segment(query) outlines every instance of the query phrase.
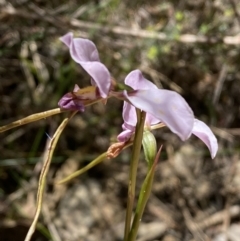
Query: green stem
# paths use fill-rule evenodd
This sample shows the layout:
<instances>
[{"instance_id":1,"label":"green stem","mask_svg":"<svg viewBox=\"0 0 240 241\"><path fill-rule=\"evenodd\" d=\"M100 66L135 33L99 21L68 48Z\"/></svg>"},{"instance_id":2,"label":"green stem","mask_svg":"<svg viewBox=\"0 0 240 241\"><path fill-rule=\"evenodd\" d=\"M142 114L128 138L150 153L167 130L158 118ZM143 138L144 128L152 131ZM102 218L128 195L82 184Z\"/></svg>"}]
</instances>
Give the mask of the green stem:
<instances>
[{"instance_id":1,"label":"green stem","mask_svg":"<svg viewBox=\"0 0 240 241\"><path fill-rule=\"evenodd\" d=\"M128 191L127 209L126 214L125 222L124 241L127 241L130 230L132 214L135 195L136 178L137 174L137 170L140 153L142 142L143 132L146 114L145 112L140 112L140 110L136 108L138 119L138 121L136 127L132 154L130 164L129 178Z\"/></svg>"},{"instance_id":2,"label":"green stem","mask_svg":"<svg viewBox=\"0 0 240 241\"><path fill-rule=\"evenodd\" d=\"M76 177L82 174L95 166L101 162L105 159L106 159L107 153L107 152L105 152L103 153L91 162L86 166L75 172L71 174L65 178L61 180L56 182L56 184L63 184L70 181Z\"/></svg>"},{"instance_id":3,"label":"green stem","mask_svg":"<svg viewBox=\"0 0 240 241\"><path fill-rule=\"evenodd\" d=\"M63 179L56 182L56 184L62 184L66 183L70 181L74 178L80 175L81 175L98 164L100 163L107 158L107 152L104 152L87 165L79 170L71 174ZM129 143L125 145L123 149L125 149L133 144L134 143L130 142Z\"/></svg>"},{"instance_id":4,"label":"green stem","mask_svg":"<svg viewBox=\"0 0 240 241\"><path fill-rule=\"evenodd\" d=\"M136 211L133 222L131 230L129 234L128 241L135 241L137 236L137 234L141 220L146 204L149 198L151 192L154 175L154 171L153 173L152 170L150 170L145 180L141 189L141 190L137 206Z\"/></svg>"},{"instance_id":5,"label":"green stem","mask_svg":"<svg viewBox=\"0 0 240 241\"><path fill-rule=\"evenodd\" d=\"M128 241L135 241L137 236L137 234L142 217L146 205L151 193L154 176L156 167L161 152L161 148L162 148L161 146L155 158L154 162L149 170L145 179L142 185L138 201L134 218L132 226L129 234Z\"/></svg>"}]
</instances>

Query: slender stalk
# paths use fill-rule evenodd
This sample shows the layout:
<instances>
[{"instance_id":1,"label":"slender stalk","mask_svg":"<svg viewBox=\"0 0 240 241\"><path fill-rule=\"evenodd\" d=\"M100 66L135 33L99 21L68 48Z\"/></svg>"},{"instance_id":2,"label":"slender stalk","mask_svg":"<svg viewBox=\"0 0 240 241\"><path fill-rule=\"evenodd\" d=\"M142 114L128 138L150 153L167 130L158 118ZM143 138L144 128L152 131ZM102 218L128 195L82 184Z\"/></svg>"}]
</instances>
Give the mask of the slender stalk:
<instances>
[{"instance_id":1,"label":"slender stalk","mask_svg":"<svg viewBox=\"0 0 240 241\"><path fill-rule=\"evenodd\" d=\"M50 110L39 113L33 114L24 118L21 119L13 122L11 123L0 127L0 133L16 127L23 125L46 118L50 116L58 114L64 112L66 112L66 110L63 110L59 108L55 108L55 109Z\"/></svg>"},{"instance_id":2,"label":"slender stalk","mask_svg":"<svg viewBox=\"0 0 240 241\"><path fill-rule=\"evenodd\" d=\"M35 213L33 221L28 231L25 241L30 241L33 234L35 230L40 213L42 208L43 196L45 187L46 179L51 161L56 145L62 132L69 121L77 112L78 111L71 113L70 117L64 119L56 131L50 142L49 141L49 146L46 155L44 159L44 163L42 168L39 180L37 196L36 212Z\"/></svg>"},{"instance_id":3,"label":"slender stalk","mask_svg":"<svg viewBox=\"0 0 240 241\"><path fill-rule=\"evenodd\" d=\"M158 123L160 124L153 125L149 128L152 130L160 128L165 127L165 124L163 123Z\"/></svg>"},{"instance_id":4,"label":"slender stalk","mask_svg":"<svg viewBox=\"0 0 240 241\"><path fill-rule=\"evenodd\" d=\"M149 198L151 192L154 175L154 171L152 171L152 168L151 168L142 186L141 190L140 195L137 206L136 211L133 222L131 230L129 234L128 241L135 241L137 236L138 231L142 216L147 202Z\"/></svg>"},{"instance_id":5,"label":"slender stalk","mask_svg":"<svg viewBox=\"0 0 240 241\"><path fill-rule=\"evenodd\" d=\"M137 236L137 234L142 217L146 205L151 193L154 177L156 166L158 162L162 147L163 146L161 146L155 158L154 162L149 170L145 179L142 185L139 197L135 214L132 226L129 234L128 241L135 241Z\"/></svg>"},{"instance_id":6,"label":"slender stalk","mask_svg":"<svg viewBox=\"0 0 240 241\"><path fill-rule=\"evenodd\" d=\"M82 174L92 168L96 165L103 161L107 156L107 152L105 152L103 153L87 165L79 170L73 173L61 180L56 182L56 184L63 184L70 181L74 178Z\"/></svg>"},{"instance_id":7,"label":"slender stalk","mask_svg":"<svg viewBox=\"0 0 240 241\"><path fill-rule=\"evenodd\" d=\"M58 114L69 111L70 110L65 110L60 108L56 108L54 109L38 113L33 114L28 116L21 119L8 124L0 127L0 133L17 127L20 126L33 122ZM85 105L86 107L94 104L99 102L103 102L105 103L109 97L107 99L103 99L101 98L94 100L90 100L86 101Z\"/></svg>"},{"instance_id":8,"label":"slender stalk","mask_svg":"<svg viewBox=\"0 0 240 241\"><path fill-rule=\"evenodd\" d=\"M81 175L87 171L103 161L107 158L107 152L104 152L92 161L87 165L79 170L71 174L63 179L56 182L57 185L66 183L70 181L74 178ZM125 145L123 149L125 149L132 145L134 143L130 142L129 143Z\"/></svg>"},{"instance_id":9,"label":"slender stalk","mask_svg":"<svg viewBox=\"0 0 240 241\"><path fill-rule=\"evenodd\" d=\"M138 118L138 121L136 127L134 140L133 145L133 149L131 158L130 163L129 180L128 189L128 193L127 208L125 222L124 241L128 241L128 236L130 231L132 214L135 195L136 178L137 174L137 170L140 153L142 142L143 132L146 114L145 112L140 112L140 110L136 109Z\"/></svg>"}]
</instances>

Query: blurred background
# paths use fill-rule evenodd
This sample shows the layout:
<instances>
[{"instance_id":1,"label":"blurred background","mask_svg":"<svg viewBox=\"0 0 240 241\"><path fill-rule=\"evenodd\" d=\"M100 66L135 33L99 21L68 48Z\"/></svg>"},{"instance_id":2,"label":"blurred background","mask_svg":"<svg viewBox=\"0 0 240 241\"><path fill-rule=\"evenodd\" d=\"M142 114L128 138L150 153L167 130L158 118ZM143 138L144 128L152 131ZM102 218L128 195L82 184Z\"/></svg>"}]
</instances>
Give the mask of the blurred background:
<instances>
[{"instance_id":1,"label":"blurred background","mask_svg":"<svg viewBox=\"0 0 240 241\"><path fill-rule=\"evenodd\" d=\"M4 125L16 120L35 113L57 108L57 104L62 95L73 89L75 82L81 87L90 85L90 79L83 69L70 58L69 52L65 45L58 38L70 31L74 32L75 37L88 38L95 43L99 51L100 58L117 81L123 82L125 77L131 70L140 69L146 78L154 82L158 87L177 91L185 98L193 110L196 117L208 124L218 138L219 150L216 158L212 160L206 146L196 138L192 137L184 143L166 128L154 132L159 146L163 144L163 149L157 169L153 190L142 220L138 241L225 240L240 241L240 161L239 157L240 143L240 3L236 0L159 1L100 0L77 1L43 0L30 1L26 0L0 0L0 126ZM92 169L69 184L54 186L53 182L62 178L84 166L107 149L121 130L122 120L122 102L111 98L105 106L100 103L87 108L85 112L77 114L71 121L62 134L56 149L48 176L48 182L44 199L43 210L33 240L76 241L122 241L125 214L130 150L126 150L116 159L106 161ZM0 134L0 241L23 240L34 216L38 180L42 165L43 155L48 143L47 134L52 135L66 114L60 114ZM138 191L147 170L146 164L142 156L140 163L138 179Z\"/></svg>"}]
</instances>

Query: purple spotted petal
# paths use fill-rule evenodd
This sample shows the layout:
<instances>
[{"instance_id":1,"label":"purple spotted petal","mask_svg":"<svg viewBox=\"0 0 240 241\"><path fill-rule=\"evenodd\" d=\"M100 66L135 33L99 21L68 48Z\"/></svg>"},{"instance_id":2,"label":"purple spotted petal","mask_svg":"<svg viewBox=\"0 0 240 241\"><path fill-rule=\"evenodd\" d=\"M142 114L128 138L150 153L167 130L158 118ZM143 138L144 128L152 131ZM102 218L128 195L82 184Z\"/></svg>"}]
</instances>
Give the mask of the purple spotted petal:
<instances>
[{"instance_id":1,"label":"purple spotted petal","mask_svg":"<svg viewBox=\"0 0 240 241\"><path fill-rule=\"evenodd\" d=\"M218 149L218 145L217 140L215 136L212 132L210 128L203 122L197 119L194 120L194 125L192 133L195 135L205 143L209 150L211 154L212 159L215 157Z\"/></svg>"},{"instance_id":2,"label":"purple spotted petal","mask_svg":"<svg viewBox=\"0 0 240 241\"><path fill-rule=\"evenodd\" d=\"M152 88L147 90L139 90L132 94L125 91L124 92L125 97L136 107L145 111L149 113L169 127L171 131L175 133L183 140L188 139L192 132L193 127L194 123L194 117L193 113L191 109L185 100L177 93L173 91Z\"/></svg>"},{"instance_id":3,"label":"purple spotted petal","mask_svg":"<svg viewBox=\"0 0 240 241\"><path fill-rule=\"evenodd\" d=\"M98 52L96 47L92 41L86 39L78 38L73 38L73 33L68 33L59 39L69 47L71 56L75 62L76 62L81 65L90 76L91 76L92 80L92 84L97 86L99 90L100 94L102 98L106 98L108 95L110 89L111 81L110 74L107 68L100 62Z\"/></svg>"}]
</instances>

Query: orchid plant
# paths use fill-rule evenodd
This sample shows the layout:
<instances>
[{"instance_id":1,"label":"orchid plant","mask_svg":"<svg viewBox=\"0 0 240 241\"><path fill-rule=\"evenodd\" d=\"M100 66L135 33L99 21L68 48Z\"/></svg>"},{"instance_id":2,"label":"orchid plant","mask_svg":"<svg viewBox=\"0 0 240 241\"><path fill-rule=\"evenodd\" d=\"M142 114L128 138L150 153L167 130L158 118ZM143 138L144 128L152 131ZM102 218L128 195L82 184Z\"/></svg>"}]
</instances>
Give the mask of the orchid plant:
<instances>
[{"instance_id":1,"label":"orchid plant","mask_svg":"<svg viewBox=\"0 0 240 241\"><path fill-rule=\"evenodd\" d=\"M107 103L107 98L117 98L122 101L124 101L122 114L123 118L122 132L118 135L116 143L112 144L106 152L102 154L82 169L59 181L58 184L64 183L81 174L102 161L107 158L113 158L120 154L123 149L133 145L132 153L130 161L128 201L126 215L124 237L124 241L132 241L136 239L138 229L143 212L151 191L155 170L161 151L161 146L157 152L157 146L155 138L151 131L166 126L182 140L185 141L193 134L203 141L209 149L212 159L216 156L218 145L217 140L209 127L201 121L195 118L192 110L189 106L185 99L176 92L168 90L160 89L155 85L144 77L140 70L135 70L129 73L125 79L125 85L123 89L120 86L112 77L106 66L100 60L98 51L94 43L90 40L79 38L74 38L72 33L68 33L59 39L69 48L70 54L73 60L77 63L88 73L91 78L91 85L82 89L76 84L72 92L66 93L58 102L59 108L41 113L35 114L18 121L16 121L0 128L0 132L50 116L63 112L70 111L70 117L65 118L51 139L40 177L37 199L37 210L32 224L26 237L25 241L29 241L35 229L38 218L41 210L46 177L54 150L61 133L68 122L77 112L84 112L86 107L97 102L102 102ZM134 218L132 219L133 208L135 199L135 190L138 162L142 145L143 147L145 158L148 164L148 170L141 189L135 212Z\"/></svg>"}]
</instances>

